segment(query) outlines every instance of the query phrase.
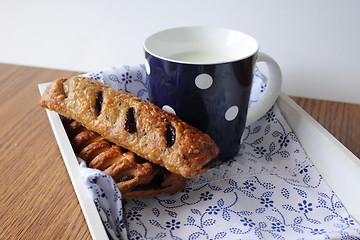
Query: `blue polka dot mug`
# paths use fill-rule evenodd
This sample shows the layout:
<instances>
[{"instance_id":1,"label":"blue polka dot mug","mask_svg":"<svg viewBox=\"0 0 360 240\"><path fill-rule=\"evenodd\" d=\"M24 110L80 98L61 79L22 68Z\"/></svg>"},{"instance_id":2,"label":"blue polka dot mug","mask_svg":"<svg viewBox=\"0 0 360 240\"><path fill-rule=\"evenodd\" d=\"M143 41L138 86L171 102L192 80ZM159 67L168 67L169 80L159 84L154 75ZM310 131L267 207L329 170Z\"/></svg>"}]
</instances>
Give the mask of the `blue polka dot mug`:
<instances>
[{"instance_id":1,"label":"blue polka dot mug","mask_svg":"<svg viewBox=\"0 0 360 240\"><path fill-rule=\"evenodd\" d=\"M176 114L184 121L196 127L211 136L220 148L219 162L225 161L232 158L238 153L241 141L241 136L246 125L251 123L261 117L269 110L276 100L280 92L281 86L281 72L279 66L270 56L258 51L259 45L255 39L248 35L234 30L215 27L181 27L160 31L148 37L144 42L146 72L149 86L149 97L152 102L165 110ZM268 69L267 86L258 102L248 109L254 71L256 62L265 62Z\"/></svg>"}]
</instances>

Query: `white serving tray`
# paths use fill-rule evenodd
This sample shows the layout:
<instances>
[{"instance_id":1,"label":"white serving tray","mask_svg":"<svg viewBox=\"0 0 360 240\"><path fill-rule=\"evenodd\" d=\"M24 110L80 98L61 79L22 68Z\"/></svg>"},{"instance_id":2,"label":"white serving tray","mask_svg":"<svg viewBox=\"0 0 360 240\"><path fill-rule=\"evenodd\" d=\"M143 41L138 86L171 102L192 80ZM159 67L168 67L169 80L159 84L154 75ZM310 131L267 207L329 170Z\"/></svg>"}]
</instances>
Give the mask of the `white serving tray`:
<instances>
[{"instance_id":1,"label":"white serving tray","mask_svg":"<svg viewBox=\"0 0 360 240\"><path fill-rule=\"evenodd\" d=\"M282 93L278 98L277 103L281 111L287 122L298 138L310 159L330 187L335 193L341 201L347 210L358 223L360 223L360 188L355 186L360 183L360 160L324 128L289 97Z\"/></svg>"},{"instance_id":2,"label":"white serving tray","mask_svg":"<svg viewBox=\"0 0 360 240\"><path fill-rule=\"evenodd\" d=\"M278 98L277 103L283 115L294 132L300 141L307 154L319 172L344 205L347 210L357 222L360 222L360 206L359 202L360 196L360 188L354 187L354 183L360 183L360 160L344 146L290 98L282 93ZM79 164L58 114L52 111L46 110L51 125L60 150L68 172L90 231L91 236L95 240L109 239L95 205L91 198L89 193L84 184L80 172L80 168ZM39 89L42 94L48 83L39 84Z\"/></svg>"}]
</instances>

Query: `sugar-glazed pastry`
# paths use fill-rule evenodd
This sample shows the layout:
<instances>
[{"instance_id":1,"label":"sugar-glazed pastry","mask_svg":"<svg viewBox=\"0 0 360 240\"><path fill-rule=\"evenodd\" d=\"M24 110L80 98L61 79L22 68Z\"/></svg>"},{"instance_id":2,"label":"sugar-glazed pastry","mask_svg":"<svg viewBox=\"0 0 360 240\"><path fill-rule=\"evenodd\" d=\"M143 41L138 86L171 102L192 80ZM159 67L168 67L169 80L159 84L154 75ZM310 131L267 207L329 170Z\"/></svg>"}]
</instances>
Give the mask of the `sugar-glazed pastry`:
<instances>
[{"instance_id":1,"label":"sugar-glazed pastry","mask_svg":"<svg viewBox=\"0 0 360 240\"><path fill-rule=\"evenodd\" d=\"M151 197L179 192L185 188L186 184L186 178L170 172L164 168L141 158L132 152L121 148L120 146L114 144L92 131L88 130L76 121L64 118L63 122L70 141L77 156L84 160L89 167L98 169L112 177L121 193L123 199Z\"/></svg>"},{"instance_id":2,"label":"sugar-glazed pastry","mask_svg":"<svg viewBox=\"0 0 360 240\"><path fill-rule=\"evenodd\" d=\"M59 79L51 83L44 92L40 101L40 105L77 121L88 129L98 133L105 138L118 145L133 152L139 156L166 168L170 171L186 178L192 178L208 170L207 164L218 156L219 149L209 136L179 119L176 115L166 112L153 104L127 93L114 90L93 79L82 77L72 77Z\"/></svg>"}]
</instances>

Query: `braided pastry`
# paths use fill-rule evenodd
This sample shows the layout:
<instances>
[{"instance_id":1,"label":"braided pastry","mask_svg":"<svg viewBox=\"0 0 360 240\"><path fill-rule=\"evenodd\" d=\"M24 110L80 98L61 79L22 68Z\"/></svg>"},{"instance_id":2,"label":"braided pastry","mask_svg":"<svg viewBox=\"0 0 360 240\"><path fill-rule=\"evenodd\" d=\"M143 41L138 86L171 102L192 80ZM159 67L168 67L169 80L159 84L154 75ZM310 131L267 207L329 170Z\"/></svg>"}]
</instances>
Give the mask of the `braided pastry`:
<instances>
[{"instance_id":1,"label":"braided pastry","mask_svg":"<svg viewBox=\"0 0 360 240\"><path fill-rule=\"evenodd\" d=\"M206 134L180 120L176 115L168 113L151 103L124 92L114 90L92 79L83 77L72 77L59 79L50 84L42 96L40 105L77 121L88 129L98 133L105 138L118 145L135 153L139 156L166 168L170 171L188 178L194 177L208 170L210 161L217 157L219 149L211 138Z\"/></svg>"},{"instance_id":2,"label":"braided pastry","mask_svg":"<svg viewBox=\"0 0 360 240\"><path fill-rule=\"evenodd\" d=\"M132 152L124 150L119 146L114 144L92 131L88 130L79 123L73 120L64 119L63 122L71 143L75 152L80 158L84 160L89 167L99 169L113 178L124 199L138 198L143 197L150 197L168 194L178 192L184 189L186 185L186 179L179 175L170 172L165 169L138 156Z\"/></svg>"}]
</instances>

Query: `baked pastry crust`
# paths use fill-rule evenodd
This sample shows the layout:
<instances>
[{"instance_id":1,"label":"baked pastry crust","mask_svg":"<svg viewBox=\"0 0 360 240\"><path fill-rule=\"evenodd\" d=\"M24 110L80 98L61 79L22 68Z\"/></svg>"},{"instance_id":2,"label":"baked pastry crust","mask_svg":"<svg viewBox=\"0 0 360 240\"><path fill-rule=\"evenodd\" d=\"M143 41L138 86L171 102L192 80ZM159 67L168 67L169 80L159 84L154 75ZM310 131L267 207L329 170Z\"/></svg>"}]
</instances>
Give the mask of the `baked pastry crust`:
<instances>
[{"instance_id":1,"label":"baked pastry crust","mask_svg":"<svg viewBox=\"0 0 360 240\"><path fill-rule=\"evenodd\" d=\"M120 191L123 199L141 198L146 197L151 197L179 192L185 188L186 184L186 178L168 171L164 168L139 157L135 153L126 150L102 137L97 133L86 129L77 122L73 120L63 119L63 123L70 141L77 156L84 160L89 167L98 169L102 171L113 178L117 187Z\"/></svg>"},{"instance_id":2,"label":"baked pastry crust","mask_svg":"<svg viewBox=\"0 0 360 240\"><path fill-rule=\"evenodd\" d=\"M42 96L40 102L41 106L57 112L62 115L76 120L86 128L95 132L114 143L133 152L139 156L166 168L170 171L186 178L192 178L208 170L206 164L217 157L219 149L211 138L194 127L182 121L175 115L164 111L151 103L124 92L114 90L93 79L76 76L68 79L64 78L56 80L49 85Z\"/></svg>"}]
</instances>

